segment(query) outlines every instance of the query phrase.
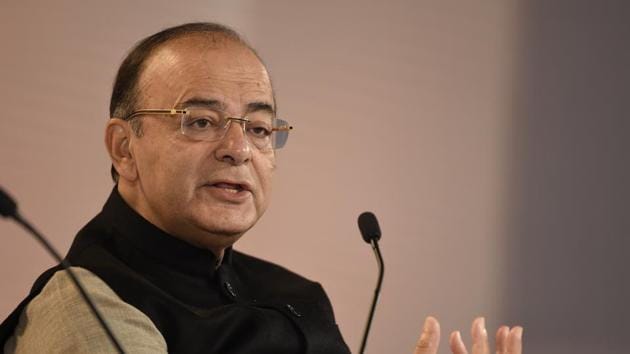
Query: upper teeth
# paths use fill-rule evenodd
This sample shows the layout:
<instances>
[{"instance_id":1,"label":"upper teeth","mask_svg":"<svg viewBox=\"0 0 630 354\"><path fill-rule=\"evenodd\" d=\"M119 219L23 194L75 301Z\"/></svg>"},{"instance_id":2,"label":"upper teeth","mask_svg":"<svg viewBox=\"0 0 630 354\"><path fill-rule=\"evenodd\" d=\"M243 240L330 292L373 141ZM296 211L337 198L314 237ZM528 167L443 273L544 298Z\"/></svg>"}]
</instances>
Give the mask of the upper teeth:
<instances>
[{"instance_id":1,"label":"upper teeth","mask_svg":"<svg viewBox=\"0 0 630 354\"><path fill-rule=\"evenodd\" d=\"M220 183L216 185L218 187L232 192L236 192L242 189L241 188L239 185L235 185L224 183Z\"/></svg>"}]
</instances>

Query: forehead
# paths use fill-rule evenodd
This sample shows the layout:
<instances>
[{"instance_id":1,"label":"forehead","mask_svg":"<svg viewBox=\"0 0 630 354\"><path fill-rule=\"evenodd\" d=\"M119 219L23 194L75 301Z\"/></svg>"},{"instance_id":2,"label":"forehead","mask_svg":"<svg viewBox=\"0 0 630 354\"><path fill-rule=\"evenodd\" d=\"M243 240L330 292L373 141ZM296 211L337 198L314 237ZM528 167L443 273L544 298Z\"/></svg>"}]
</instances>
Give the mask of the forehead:
<instances>
[{"instance_id":1,"label":"forehead","mask_svg":"<svg viewBox=\"0 0 630 354\"><path fill-rule=\"evenodd\" d=\"M273 95L270 80L266 69L254 53L247 47L230 39L222 38L217 39L209 36L197 35L171 41L158 48L147 61L139 80L139 100L144 107L171 108L184 101L196 98L217 100L225 105L226 109L237 109L252 102L266 102L273 106Z\"/></svg>"}]
</instances>

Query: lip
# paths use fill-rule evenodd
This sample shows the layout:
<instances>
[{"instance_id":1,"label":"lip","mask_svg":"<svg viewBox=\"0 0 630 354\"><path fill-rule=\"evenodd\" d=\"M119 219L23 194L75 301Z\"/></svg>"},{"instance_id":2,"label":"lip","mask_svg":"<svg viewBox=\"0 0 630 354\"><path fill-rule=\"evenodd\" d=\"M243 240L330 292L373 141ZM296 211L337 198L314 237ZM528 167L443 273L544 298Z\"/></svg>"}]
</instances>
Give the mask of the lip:
<instances>
[{"instance_id":1,"label":"lip","mask_svg":"<svg viewBox=\"0 0 630 354\"><path fill-rule=\"evenodd\" d=\"M238 186L242 191L246 191L251 192L252 190L251 184L246 181L233 180L225 179L216 179L218 180L213 180L206 183L205 182L205 186L213 187L217 187L215 186L221 184L233 185Z\"/></svg>"},{"instance_id":2,"label":"lip","mask_svg":"<svg viewBox=\"0 0 630 354\"><path fill-rule=\"evenodd\" d=\"M223 179L219 180L213 180L203 185L204 189L208 190L211 195L215 198L221 200L232 203L240 203L249 199L252 194L252 189L251 184L245 181L241 181ZM236 186L237 189L223 187L222 185L227 185Z\"/></svg>"}]
</instances>

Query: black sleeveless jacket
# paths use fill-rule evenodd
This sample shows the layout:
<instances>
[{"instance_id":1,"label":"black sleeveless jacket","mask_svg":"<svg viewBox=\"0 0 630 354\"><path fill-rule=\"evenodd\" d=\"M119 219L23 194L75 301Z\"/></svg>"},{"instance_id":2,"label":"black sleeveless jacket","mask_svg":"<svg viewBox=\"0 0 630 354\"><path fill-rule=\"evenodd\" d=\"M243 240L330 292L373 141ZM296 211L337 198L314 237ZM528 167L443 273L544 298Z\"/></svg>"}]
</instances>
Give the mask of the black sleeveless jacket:
<instances>
[{"instance_id":1,"label":"black sleeveless jacket","mask_svg":"<svg viewBox=\"0 0 630 354\"><path fill-rule=\"evenodd\" d=\"M230 249L226 251L222 265L216 269L216 259L212 252L194 247L165 233L147 221L128 206L115 188L102 211L79 232L66 256L72 265L86 268L107 283L122 300L134 306L150 318L165 339L170 353L350 353L335 323L331 305L321 286L281 267ZM43 273L36 281L29 295L0 326L0 349L12 335L21 313L31 299L37 296L60 266L56 266Z\"/></svg>"}]
</instances>

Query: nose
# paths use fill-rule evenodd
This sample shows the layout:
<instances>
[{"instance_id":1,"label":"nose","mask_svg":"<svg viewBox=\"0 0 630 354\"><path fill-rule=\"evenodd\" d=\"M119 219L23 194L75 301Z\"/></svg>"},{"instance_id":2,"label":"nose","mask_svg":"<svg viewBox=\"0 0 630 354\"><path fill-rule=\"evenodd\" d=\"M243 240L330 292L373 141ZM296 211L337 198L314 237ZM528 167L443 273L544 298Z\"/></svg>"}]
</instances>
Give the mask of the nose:
<instances>
[{"instance_id":1,"label":"nose","mask_svg":"<svg viewBox=\"0 0 630 354\"><path fill-rule=\"evenodd\" d=\"M244 122L237 120L230 120L224 137L220 141L215 153L218 160L223 161L232 165L240 165L247 162L251 159L252 150L248 139L245 132Z\"/></svg>"}]
</instances>

